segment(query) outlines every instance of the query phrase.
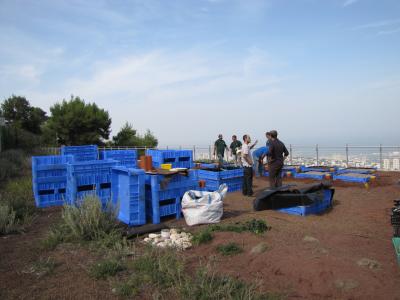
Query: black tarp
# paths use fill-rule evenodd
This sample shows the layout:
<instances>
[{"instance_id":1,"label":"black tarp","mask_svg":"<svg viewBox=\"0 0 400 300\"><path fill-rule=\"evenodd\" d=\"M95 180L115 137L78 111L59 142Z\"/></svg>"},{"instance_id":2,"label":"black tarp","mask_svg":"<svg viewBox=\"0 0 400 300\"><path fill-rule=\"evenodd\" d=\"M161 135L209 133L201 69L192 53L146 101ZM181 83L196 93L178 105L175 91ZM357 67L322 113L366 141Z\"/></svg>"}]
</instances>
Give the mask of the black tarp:
<instances>
[{"instance_id":1,"label":"black tarp","mask_svg":"<svg viewBox=\"0 0 400 300\"><path fill-rule=\"evenodd\" d=\"M291 207L298 206L304 206L311 205L319 201L323 201L327 194L323 192L325 189L329 189L333 192L329 194L332 199L334 194L334 190L329 183L319 183L317 184L312 184L299 186L293 185L289 185L274 189L267 189L259 193L254 201L253 206L255 211L265 210L270 209L278 209Z\"/></svg>"}]
</instances>

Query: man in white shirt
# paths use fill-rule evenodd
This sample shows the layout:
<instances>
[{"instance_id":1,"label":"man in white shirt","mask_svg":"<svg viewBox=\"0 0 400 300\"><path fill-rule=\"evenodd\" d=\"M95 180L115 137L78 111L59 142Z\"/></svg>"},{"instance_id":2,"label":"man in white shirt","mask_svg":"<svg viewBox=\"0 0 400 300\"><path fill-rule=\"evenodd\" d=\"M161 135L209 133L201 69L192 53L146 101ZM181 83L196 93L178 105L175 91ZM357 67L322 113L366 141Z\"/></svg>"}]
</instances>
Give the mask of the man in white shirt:
<instances>
[{"instance_id":1,"label":"man in white shirt","mask_svg":"<svg viewBox=\"0 0 400 300\"><path fill-rule=\"evenodd\" d=\"M241 152L242 164L244 171L243 184L242 191L243 195L250 196L254 195L253 194L252 186L253 178L253 162L251 153L251 149L254 147L257 142L257 140L251 147L250 144L251 140L250 136L247 134L243 136L243 140L244 142L242 146Z\"/></svg>"}]
</instances>

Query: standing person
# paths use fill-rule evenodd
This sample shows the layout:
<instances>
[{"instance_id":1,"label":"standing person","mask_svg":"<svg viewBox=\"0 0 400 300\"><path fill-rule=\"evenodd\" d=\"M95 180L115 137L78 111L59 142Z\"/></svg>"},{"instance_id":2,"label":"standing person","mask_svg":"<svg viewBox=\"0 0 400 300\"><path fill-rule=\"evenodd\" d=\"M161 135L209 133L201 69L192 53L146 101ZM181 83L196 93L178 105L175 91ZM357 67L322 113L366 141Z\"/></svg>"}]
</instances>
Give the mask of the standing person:
<instances>
[{"instance_id":1,"label":"standing person","mask_svg":"<svg viewBox=\"0 0 400 300\"><path fill-rule=\"evenodd\" d=\"M243 184L242 191L243 195L250 196L254 195L253 194L252 186L253 172L253 167L252 169L253 163L251 153L251 148L250 144L251 140L250 136L246 134L246 135L243 136L243 143L241 151L242 159L242 164L244 171Z\"/></svg>"},{"instance_id":2,"label":"standing person","mask_svg":"<svg viewBox=\"0 0 400 300\"><path fill-rule=\"evenodd\" d=\"M234 135L232 137L232 142L230 145L231 155L233 156L234 160L236 166L240 166L241 165L241 161L240 157L237 152L237 150L241 148L242 144L238 139L237 141L237 137L238 136Z\"/></svg>"},{"instance_id":3,"label":"standing person","mask_svg":"<svg viewBox=\"0 0 400 300\"><path fill-rule=\"evenodd\" d=\"M268 152L269 148L269 146L258 147L252 154L253 160L253 167L255 174L256 177L262 177L264 173L264 167L263 160L266 156Z\"/></svg>"},{"instance_id":4,"label":"standing person","mask_svg":"<svg viewBox=\"0 0 400 300\"><path fill-rule=\"evenodd\" d=\"M220 167L223 165L223 161L224 157L225 149L228 150L228 148L224 140L222 134L219 134L217 139L214 144L214 156L217 156L219 165Z\"/></svg>"},{"instance_id":5,"label":"standing person","mask_svg":"<svg viewBox=\"0 0 400 300\"><path fill-rule=\"evenodd\" d=\"M268 157L269 156L268 162L269 174L270 188L274 188L282 186L282 181L281 172L284 164L284 160L288 157L289 153L286 147L283 142L282 142L277 138L278 134L276 130L272 130L270 133L271 139L269 145Z\"/></svg>"}]
</instances>

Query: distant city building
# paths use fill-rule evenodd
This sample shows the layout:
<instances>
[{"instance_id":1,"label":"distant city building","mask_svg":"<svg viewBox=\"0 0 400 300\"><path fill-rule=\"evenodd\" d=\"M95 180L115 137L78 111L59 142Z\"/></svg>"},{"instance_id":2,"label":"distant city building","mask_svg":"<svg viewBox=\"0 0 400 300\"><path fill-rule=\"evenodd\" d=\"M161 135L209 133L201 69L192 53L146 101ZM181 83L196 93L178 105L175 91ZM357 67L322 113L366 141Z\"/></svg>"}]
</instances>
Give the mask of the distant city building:
<instances>
[{"instance_id":1,"label":"distant city building","mask_svg":"<svg viewBox=\"0 0 400 300\"><path fill-rule=\"evenodd\" d=\"M388 159L383 159L383 169L385 170L389 170L390 168L390 160Z\"/></svg>"},{"instance_id":2,"label":"distant city building","mask_svg":"<svg viewBox=\"0 0 400 300\"><path fill-rule=\"evenodd\" d=\"M393 159L393 170L400 170L400 159Z\"/></svg>"}]
</instances>

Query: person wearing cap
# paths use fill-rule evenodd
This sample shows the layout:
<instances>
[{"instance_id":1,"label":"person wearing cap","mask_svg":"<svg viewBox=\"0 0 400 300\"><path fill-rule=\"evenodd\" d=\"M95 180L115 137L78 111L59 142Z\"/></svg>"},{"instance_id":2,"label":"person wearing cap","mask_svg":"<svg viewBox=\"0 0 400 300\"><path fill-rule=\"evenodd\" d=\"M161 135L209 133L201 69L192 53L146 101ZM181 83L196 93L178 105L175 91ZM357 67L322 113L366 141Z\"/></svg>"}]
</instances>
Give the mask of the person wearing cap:
<instances>
[{"instance_id":1,"label":"person wearing cap","mask_svg":"<svg viewBox=\"0 0 400 300\"><path fill-rule=\"evenodd\" d=\"M267 145L269 145L268 158L268 166L269 176L270 188L274 188L282 186L282 181L281 172L284 164L284 160L289 156L289 152L283 142L278 139L278 133L276 130L272 130L269 132L271 139Z\"/></svg>"},{"instance_id":2,"label":"person wearing cap","mask_svg":"<svg viewBox=\"0 0 400 300\"><path fill-rule=\"evenodd\" d=\"M217 156L218 160L219 166L223 166L223 162L225 150L228 150L228 148L224 140L222 134L219 134L217 139L214 144L214 156Z\"/></svg>"},{"instance_id":3,"label":"person wearing cap","mask_svg":"<svg viewBox=\"0 0 400 300\"><path fill-rule=\"evenodd\" d=\"M237 141L237 137L238 136L234 135L232 137L232 142L230 145L231 155L233 156L234 160L236 166L240 166L241 165L241 161L240 157L238 153L238 150L240 153L240 149L242 145L242 144L238 139Z\"/></svg>"}]
</instances>

